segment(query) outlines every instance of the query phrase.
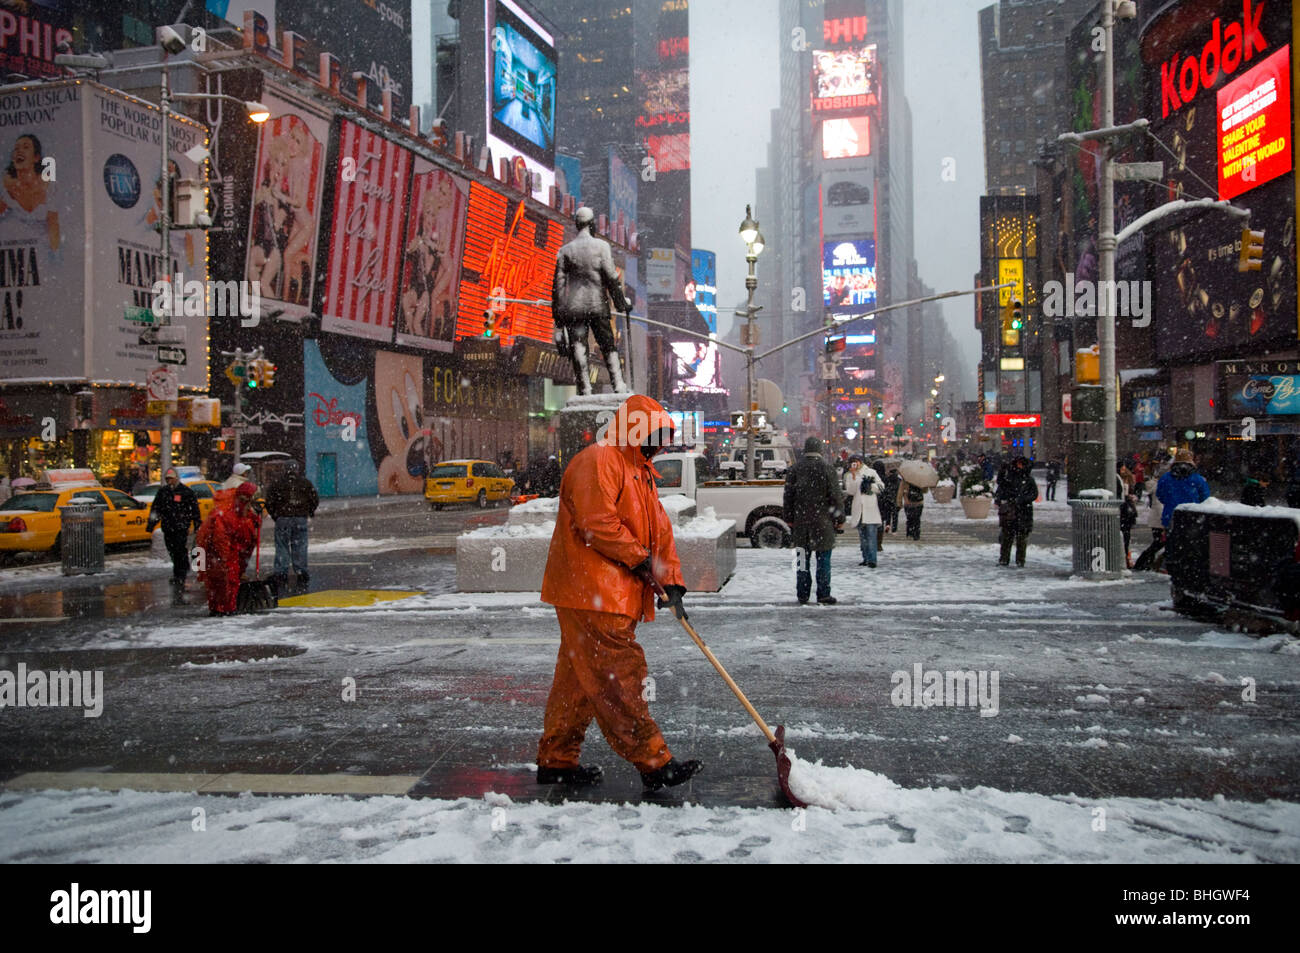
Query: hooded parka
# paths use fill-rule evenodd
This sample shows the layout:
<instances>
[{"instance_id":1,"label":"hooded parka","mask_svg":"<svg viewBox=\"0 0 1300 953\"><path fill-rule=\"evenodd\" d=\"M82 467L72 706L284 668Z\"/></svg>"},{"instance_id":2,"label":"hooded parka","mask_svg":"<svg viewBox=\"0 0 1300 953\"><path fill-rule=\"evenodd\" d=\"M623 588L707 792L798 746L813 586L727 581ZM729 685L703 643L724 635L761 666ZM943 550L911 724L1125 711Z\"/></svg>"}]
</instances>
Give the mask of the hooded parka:
<instances>
[{"instance_id":1,"label":"hooded parka","mask_svg":"<svg viewBox=\"0 0 1300 953\"><path fill-rule=\"evenodd\" d=\"M683 584L670 521L660 502L653 469L640 448L657 430L675 430L669 416L655 400L634 394L623 403L598 441L572 457L561 481L559 510L543 579L541 600L555 606L562 637L537 758L539 768L575 768L589 723L595 719L612 750L646 773L666 765L673 758L643 698L647 667L644 654L634 635L637 621L654 619L654 589L631 571L650 557L655 577L664 586Z\"/></svg>"}]
</instances>

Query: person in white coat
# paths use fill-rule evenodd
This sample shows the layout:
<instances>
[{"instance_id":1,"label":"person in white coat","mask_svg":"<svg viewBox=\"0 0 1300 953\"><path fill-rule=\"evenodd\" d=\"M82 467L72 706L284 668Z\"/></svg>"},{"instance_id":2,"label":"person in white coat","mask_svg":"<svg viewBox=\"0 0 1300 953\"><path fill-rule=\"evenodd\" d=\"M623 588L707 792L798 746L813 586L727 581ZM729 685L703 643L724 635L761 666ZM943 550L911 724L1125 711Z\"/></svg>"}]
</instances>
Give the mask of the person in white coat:
<instances>
[{"instance_id":1,"label":"person in white coat","mask_svg":"<svg viewBox=\"0 0 1300 953\"><path fill-rule=\"evenodd\" d=\"M882 520L878 499L884 491L884 480L877 471L865 465L860 457L855 455L850 460L849 468L844 475L844 488L851 501L846 528L857 527L863 560L860 565L875 568L877 564L878 543Z\"/></svg>"}]
</instances>

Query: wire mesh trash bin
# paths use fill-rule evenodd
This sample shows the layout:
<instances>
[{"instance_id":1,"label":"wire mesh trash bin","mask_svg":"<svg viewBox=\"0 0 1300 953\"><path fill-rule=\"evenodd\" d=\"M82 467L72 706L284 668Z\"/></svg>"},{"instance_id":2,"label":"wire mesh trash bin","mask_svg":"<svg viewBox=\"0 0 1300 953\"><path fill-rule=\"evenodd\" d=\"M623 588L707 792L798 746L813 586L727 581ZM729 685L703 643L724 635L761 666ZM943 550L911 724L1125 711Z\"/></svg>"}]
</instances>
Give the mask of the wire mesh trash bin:
<instances>
[{"instance_id":1,"label":"wire mesh trash bin","mask_svg":"<svg viewBox=\"0 0 1300 953\"><path fill-rule=\"evenodd\" d=\"M104 513L107 507L92 502L79 500L71 502L60 509L61 516L60 545L63 575L67 575L103 572L105 567Z\"/></svg>"},{"instance_id":2,"label":"wire mesh trash bin","mask_svg":"<svg viewBox=\"0 0 1300 953\"><path fill-rule=\"evenodd\" d=\"M1080 499L1070 500L1073 557L1072 562L1073 574L1092 579L1118 578L1126 568L1120 524L1121 503L1105 491L1083 491Z\"/></svg>"}]
</instances>

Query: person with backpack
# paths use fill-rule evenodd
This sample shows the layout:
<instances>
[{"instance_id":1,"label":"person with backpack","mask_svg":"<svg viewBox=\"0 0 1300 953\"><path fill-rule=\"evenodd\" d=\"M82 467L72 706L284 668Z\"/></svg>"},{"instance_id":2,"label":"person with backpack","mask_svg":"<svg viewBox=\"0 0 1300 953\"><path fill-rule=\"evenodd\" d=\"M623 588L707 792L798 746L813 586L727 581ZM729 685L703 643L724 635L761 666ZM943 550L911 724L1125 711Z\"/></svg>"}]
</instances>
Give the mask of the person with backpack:
<instances>
[{"instance_id":1,"label":"person with backpack","mask_svg":"<svg viewBox=\"0 0 1300 953\"><path fill-rule=\"evenodd\" d=\"M1056 497L1056 487L1061 475L1061 467L1058 461L1053 460L1048 463L1046 471L1046 483L1045 500L1051 501L1055 501Z\"/></svg>"},{"instance_id":2,"label":"person with backpack","mask_svg":"<svg viewBox=\"0 0 1300 953\"><path fill-rule=\"evenodd\" d=\"M900 477L897 494L895 511L900 508L904 511L906 519L906 536L911 539L919 541L921 520L924 501L924 488L910 483Z\"/></svg>"},{"instance_id":3,"label":"person with backpack","mask_svg":"<svg viewBox=\"0 0 1300 953\"><path fill-rule=\"evenodd\" d=\"M1175 460L1169 471L1161 476L1157 484L1156 495L1163 505L1162 518L1162 525L1166 533L1171 529L1174 511L1180 505L1187 503L1199 503L1208 499L1211 494L1206 479L1197 471L1192 453L1187 449L1181 449L1176 452Z\"/></svg>"},{"instance_id":4,"label":"person with backpack","mask_svg":"<svg viewBox=\"0 0 1300 953\"><path fill-rule=\"evenodd\" d=\"M892 469L886 468L883 473L884 481L884 491L880 502L882 517L882 534L897 532L899 509L897 502L900 483L900 479L897 468Z\"/></svg>"},{"instance_id":5,"label":"person with backpack","mask_svg":"<svg viewBox=\"0 0 1300 953\"><path fill-rule=\"evenodd\" d=\"M885 482L873 468L865 466L861 458L855 455L850 461L849 470L844 479L844 487L850 498L849 514L845 527L857 527L862 557L861 565L874 569L877 564L878 538L881 525L881 517L878 501Z\"/></svg>"}]
</instances>

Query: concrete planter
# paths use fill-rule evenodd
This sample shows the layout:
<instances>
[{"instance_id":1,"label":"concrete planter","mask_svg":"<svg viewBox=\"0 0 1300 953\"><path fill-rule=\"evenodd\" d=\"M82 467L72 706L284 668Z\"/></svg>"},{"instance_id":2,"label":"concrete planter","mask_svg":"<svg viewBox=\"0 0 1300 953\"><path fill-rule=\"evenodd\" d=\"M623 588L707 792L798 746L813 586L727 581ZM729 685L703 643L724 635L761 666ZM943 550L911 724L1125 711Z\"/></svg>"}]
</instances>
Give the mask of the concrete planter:
<instances>
[{"instance_id":1,"label":"concrete planter","mask_svg":"<svg viewBox=\"0 0 1300 953\"><path fill-rule=\"evenodd\" d=\"M992 501L991 497L961 497L961 504L967 518L982 520L988 517Z\"/></svg>"},{"instance_id":2,"label":"concrete planter","mask_svg":"<svg viewBox=\"0 0 1300 953\"><path fill-rule=\"evenodd\" d=\"M935 503L942 504L948 504L953 500L955 493L955 487L950 486L936 486L931 489L931 494Z\"/></svg>"}]
</instances>

